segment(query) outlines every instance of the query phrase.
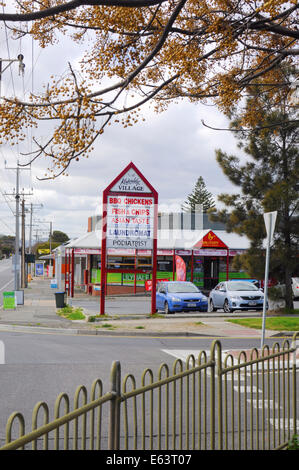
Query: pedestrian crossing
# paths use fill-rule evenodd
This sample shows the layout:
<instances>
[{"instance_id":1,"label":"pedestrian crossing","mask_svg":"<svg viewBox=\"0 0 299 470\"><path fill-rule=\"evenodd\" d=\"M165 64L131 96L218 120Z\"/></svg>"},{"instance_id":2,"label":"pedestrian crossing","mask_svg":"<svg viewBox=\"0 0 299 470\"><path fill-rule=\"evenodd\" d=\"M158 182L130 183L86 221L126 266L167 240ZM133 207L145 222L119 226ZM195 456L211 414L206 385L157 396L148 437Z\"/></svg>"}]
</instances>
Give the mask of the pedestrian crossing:
<instances>
[{"instance_id":1,"label":"pedestrian crossing","mask_svg":"<svg viewBox=\"0 0 299 470\"><path fill-rule=\"evenodd\" d=\"M172 349L163 349L162 351L167 354L186 363L188 356L193 355L197 359L202 350L194 350ZM252 400L247 399L248 404L250 402L254 408L263 409L268 409L276 411L282 408L278 403L271 400L267 400L263 401L258 399L253 398ZM262 395L262 390L252 385L244 387L238 383L233 387L236 392L243 394L247 393L249 397L254 393L257 397ZM288 419L284 421L283 419L271 419L270 423L276 430L283 429L284 425L286 428L289 426L293 427L293 419ZM237 378L235 373L235 381L242 383L245 379L245 375L241 373ZM222 351L222 360L224 360L228 352L232 352L231 351ZM227 379L228 381L232 380L232 374L227 374ZM210 351L204 351L208 360L209 358ZM299 420L296 420L296 424L297 430L299 427ZM210 370L208 367L207 372L209 376ZM296 362L298 368L298 359ZM271 363L269 367L272 367Z\"/></svg>"}]
</instances>

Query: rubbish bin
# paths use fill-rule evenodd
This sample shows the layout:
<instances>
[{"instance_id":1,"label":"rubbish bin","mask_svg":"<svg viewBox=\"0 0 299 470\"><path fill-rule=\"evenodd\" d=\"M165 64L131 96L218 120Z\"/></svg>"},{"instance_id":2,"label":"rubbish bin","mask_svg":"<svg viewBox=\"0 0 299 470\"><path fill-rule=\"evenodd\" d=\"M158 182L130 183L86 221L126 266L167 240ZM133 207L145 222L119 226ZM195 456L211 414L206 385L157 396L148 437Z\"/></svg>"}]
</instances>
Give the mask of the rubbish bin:
<instances>
[{"instance_id":1,"label":"rubbish bin","mask_svg":"<svg viewBox=\"0 0 299 470\"><path fill-rule=\"evenodd\" d=\"M66 292L56 292L55 294L56 304L56 308L62 308L66 306L65 298Z\"/></svg>"}]
</instances>

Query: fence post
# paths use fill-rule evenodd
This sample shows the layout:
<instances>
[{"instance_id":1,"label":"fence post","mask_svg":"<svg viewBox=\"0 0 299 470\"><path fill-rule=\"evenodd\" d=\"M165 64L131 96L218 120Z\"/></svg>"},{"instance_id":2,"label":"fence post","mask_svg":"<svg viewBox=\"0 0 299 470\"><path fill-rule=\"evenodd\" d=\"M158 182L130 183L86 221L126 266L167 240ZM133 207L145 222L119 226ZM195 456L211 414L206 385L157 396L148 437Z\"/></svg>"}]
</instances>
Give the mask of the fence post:
<instances>
[{"instance_id":1,"label":"fence post","mask_svg":"<svg viewBox=\"0 0 299 470\"><path fill-rule=\"evenodd\" d=\"M121 385L121 367L119 361L114 361L112 365L110 377L110 391L114 394L110 402L110 421L109 425L108 446L108 450L119 450L120 440L120 407Z\"/></svg>"},{"instance_id":2,"label":"fence post","mask_svg":"<svg viewBox=\"0 0 299 470\"><path fill-rule=\"evenodd\" d=\"M218 442L219 450L222 450L223 446L223 438L222 405L223 407L222 398L222 377L221 373L222 365L222 351L221 344L218 340L214 340L211 346L210 355L210 359L213 363L213 366L211 368L211 403L210 408L211 430L211 450L215 450L216 440L216 373L217 375L217 381L218 385L217 396L218 428Z\"/></svg>"},{"instance_id":3,"label":"fence post","mask_svg":"<svg viewBox=\"0 0 299 470\"><path fill-rule=\"evenodd\" d=\"M292 347L294 348L293 357L293 378L292 376L293 384L293 433L296 435L298 431L297 428L297 412L296 408L297 404L297 396L296 375L296 363L297 343L299 338L298 333L295 333L292 340Z\"/></svg>"}]
</instances>

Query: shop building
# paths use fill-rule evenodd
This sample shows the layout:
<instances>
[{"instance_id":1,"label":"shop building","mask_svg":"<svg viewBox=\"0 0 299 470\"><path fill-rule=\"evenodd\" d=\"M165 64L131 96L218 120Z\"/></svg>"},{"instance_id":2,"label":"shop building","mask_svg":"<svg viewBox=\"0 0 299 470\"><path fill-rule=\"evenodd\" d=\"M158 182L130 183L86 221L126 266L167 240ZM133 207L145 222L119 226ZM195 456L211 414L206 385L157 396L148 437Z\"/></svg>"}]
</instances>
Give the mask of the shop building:
<instances>
[{"instance_id":1,"label":"shop building","mask_svg":"<svg viewBox=\"0 0 299 470\"><path fill-rule=\"evenodd\" d=\"M198 220L195 214L185 213L161 214L158 221L157 260L157 279L169 280L184 279L192 281L204 292L209 292L218 282L229 279L242 278L249 278L245 272L236 272L233 268L232 263L235 256L242 253L249 248L249 241L246 237L231 233L227 233L223 224L209 221L207 214L203 214ZM65 254L62 269L65 273L65 286L71 296L75 285L92 295L99 295L100 291L101 269L101 249L102 225L101 215L88 218L88 230L86 234L64 246ZM144 292L151 288L152 254L151 250L128 249L124 250L108 248L107 257L107 266L110 271L107 275L107 294L115 294Z\"/></svg>"}]
</instances>

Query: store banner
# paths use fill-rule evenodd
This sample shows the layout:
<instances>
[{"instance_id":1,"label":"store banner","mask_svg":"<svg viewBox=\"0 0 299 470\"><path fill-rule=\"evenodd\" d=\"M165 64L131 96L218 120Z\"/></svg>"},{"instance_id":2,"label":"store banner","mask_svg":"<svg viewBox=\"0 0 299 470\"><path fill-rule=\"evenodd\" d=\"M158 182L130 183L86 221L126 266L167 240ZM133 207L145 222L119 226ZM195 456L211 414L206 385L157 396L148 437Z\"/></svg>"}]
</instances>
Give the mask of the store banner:
<instances>
[{"instance_id":1,"label":"store banner","mask_svg":"<svg viewBox=\"0 0 299 470\"><path fill-rule=\"evenodd\" d=\"M176 270L177 280L180 281L186 281L186 265L184 261L180 256L176 255L175 257L176 265Z\"/></svg>"}]
</instances>

